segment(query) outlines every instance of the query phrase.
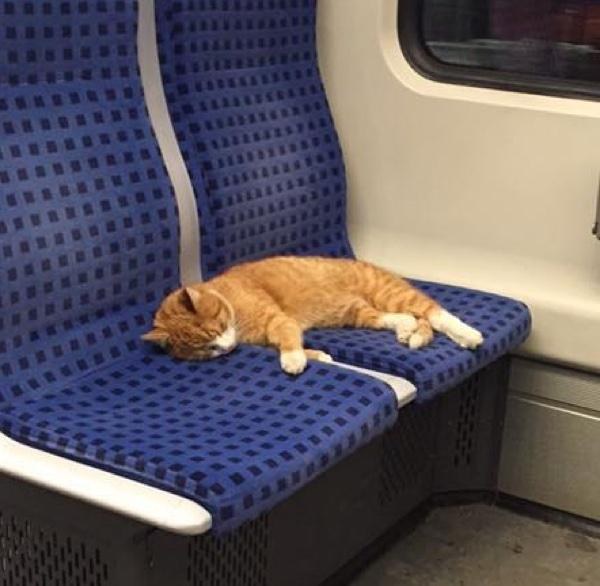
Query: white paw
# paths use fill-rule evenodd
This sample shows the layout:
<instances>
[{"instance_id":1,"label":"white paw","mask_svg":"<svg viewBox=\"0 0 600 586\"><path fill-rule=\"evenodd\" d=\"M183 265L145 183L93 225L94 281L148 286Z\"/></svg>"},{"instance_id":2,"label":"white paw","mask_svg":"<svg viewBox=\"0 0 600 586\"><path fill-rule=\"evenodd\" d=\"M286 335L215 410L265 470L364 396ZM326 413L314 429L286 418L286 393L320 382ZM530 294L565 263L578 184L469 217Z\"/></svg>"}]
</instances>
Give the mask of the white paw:
<instances>
[{"instance_id":1,"label":"white paw","mask_svg":"<svg viewBox=\"0 0 600 586\"><path fill-rule=\"evenodd\" d=\"M293 351L281 352L280 359L281 368L287 373L293 375L301 374L305 370L307 363L307 359L304 350L295 350Z\"/></svg>"},{"instance_id":2,"label":"white paw","mask_svg":"<svg viewBox=\"0 0 600 586\"><path fill-rule=\"evenodd\" d=\"M408 328L404 329L399 327L395 330L397 339L399 343L403 344L407 344L412 337L416 327L412 329Z\"/></svg>"},{"instance_id":3,"label":"white paw","mask_svg":"<svg viewBox=\"0 0 600 586\"><path fill-rule=\"evenodd\" d=\"M328 363L332 363L334 361L333 360L332 356L327 353L320 351L316 351L314 356L312 357L311 358L320 362Z\"/></svg>"},{"instance_id":4,"label":"white paw","mask_svg":"<svg viewBox=\"0 0 600 586\"><path fill-rule=\"evenodd\" d=\"M460 332L452 332L447 335L456 343L463 348L468 349L475 349L481 345L484 341L483 335L477 329L465 325Z\"/></svg>"},{"instance_id":5,"label":"white paw","mask_svg":"<svg viewBox=\"0 0 600 586\"><path fill-rule=\"evenodd\" d=\"M408 341L408 345L410 349L419 349L429 344L430 338L426 337L419 333L415 333L410 336Z\"/></svg>"},{"instance_id":6,"label":"white paw","mask_svg":"<svg viewBox=\"0 0 600 586\"><path fill-rule=\"evenodd\" d=\"M410 314L394 313L385 314L382 318L382 323L384 327L395 331L397 339L400 343L407 344L411 336L418 326L416 318Z\"/></svg>"},{"instance_id":7,"label":"white paw","mask_svg":"<svg viewBox=\"0 0 600 586\"><path fill-rule=\"evenodd\" d=\"M444 310L443 309L430 317L431 324L435 330L442 332L462 348L470 349L474 349L481 345L484 341L484 337L479 331L460 320L460 319Z\"/></svg>"}]
</instances>

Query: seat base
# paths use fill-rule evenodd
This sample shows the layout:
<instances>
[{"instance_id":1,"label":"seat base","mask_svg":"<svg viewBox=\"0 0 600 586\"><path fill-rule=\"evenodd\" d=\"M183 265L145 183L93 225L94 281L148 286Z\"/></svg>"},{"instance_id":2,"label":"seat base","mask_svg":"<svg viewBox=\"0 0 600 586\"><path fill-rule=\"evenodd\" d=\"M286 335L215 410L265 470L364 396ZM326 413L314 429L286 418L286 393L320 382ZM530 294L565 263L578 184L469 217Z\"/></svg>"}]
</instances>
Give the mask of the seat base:
<instances>
[{"instance_id":1,"label":"seat base","mask_svg":"<svg viewBox=\"0 0 600 586\"><path fill-rule=\"evenodd\" d=\"M331 578L372 543L420 507L428 503L434 494L453 492L488 494L495 492L509 360L504 358L482 371L454 390L427 403L404 407L394 428L365 446L265 515L224 537L204 536L192 538L176 536L8 477L0 477L0 585L5 586L173 586L245 586L316 586Z\"/></svg>"}]
</instances>

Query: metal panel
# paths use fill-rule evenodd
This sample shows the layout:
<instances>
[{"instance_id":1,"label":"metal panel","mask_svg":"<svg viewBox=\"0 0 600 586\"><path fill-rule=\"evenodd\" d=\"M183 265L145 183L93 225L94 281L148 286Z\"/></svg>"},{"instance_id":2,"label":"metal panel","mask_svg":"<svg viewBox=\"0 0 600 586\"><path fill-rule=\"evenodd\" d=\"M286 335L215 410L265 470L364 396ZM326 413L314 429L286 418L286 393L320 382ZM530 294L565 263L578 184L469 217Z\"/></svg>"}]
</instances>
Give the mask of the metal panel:
<instances>
[{"instance_id":1,"label":"metal panel","mask_svg":"<svg viewBox=\"0 0 600 586\"><path fill-rule=\"evenodd\" d=\"M510 383L511 393L509 397L500 470L499 487L502 492L595 520L600 521L600 460L597 455L597 447L600 443L600 377L519 359L514 363Z\"/></svg>"},{"instance_id":2,"label":"metal panel","mask_svg":"<svg viewBox=\"0 0 600 586\"><path fill-rule=\"evenodd\" d=\"M519 396L513 396L509 398L503 452L500 470L499 488L503 492L595 520L600 522L600 460L597 455L597 447L600 442L600 418Z\"/></svg>"},{"instance_id":3,"label":"metal panel","mask_svg":"<svg viewBox=\"0 0 600 586\"><path fill-rule=\"evenodd\" d=\"M583 409L587 409L600 412L600 376L560 367L527 360L515 359L511 365L509 388L512 394L516 393L533 396L547 401L562 403Z\"/></svg>"},{"instance_id":4,"label":"metal panel","mask_svg":"<svg viewBox=\"0 0 600 586\"><path fill-rule=\"evenodd\" d=\"M109 564L104 557L104 551L96 544L81 537L74 536L62 528L48 526L19 514L8 512L0 512L0 586L77 586L81 585L110 586Z\"/></svg>"},{"instance_id":5,"label":"metal panel","mask_svg":"<svg viewBox=\"0 0 600 586\"><path fill-rule=\"evenodd\" d=\"M146 543L147 526L116 514L4 475L0 474L0 586L146 586L150 561L147 556Z\"/></svg>"},{"instance_id":6,"label":"metal panel","mask_svg":"<svg viewBox=\"0 0 600 586\"><path fill-rule=\"evenodd\" d=\"M440 415L438 419L437 442L437 457L434 488L436 492L473 491L495 491L497 486L497 473L501 447L503 416L505 407L508 370L508 359L506 358L481 371L466 381L451 393L443 396L440 401Z\"/></svg>"}]
</instances>

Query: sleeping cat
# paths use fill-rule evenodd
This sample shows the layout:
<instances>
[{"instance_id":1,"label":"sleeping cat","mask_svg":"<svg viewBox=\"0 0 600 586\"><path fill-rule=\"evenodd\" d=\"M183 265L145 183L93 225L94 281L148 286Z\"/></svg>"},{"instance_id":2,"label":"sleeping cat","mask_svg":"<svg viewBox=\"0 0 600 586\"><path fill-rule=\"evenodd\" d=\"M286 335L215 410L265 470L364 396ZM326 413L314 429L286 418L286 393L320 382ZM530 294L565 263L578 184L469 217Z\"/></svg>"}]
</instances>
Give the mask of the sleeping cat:
<instances>
[{"instance_id":1,"label":"sleeping cat","mask_svg":"<svg viewBox=\"0 0 600 586\"><path fill-rule=\"evenodd\" d=\"M436 302L404 280L369 263L347 259L331 259L316 257L275 257L238 265L209 281L180 289L172 293L164 300L155 317L153 329L142 338L159 345L175 358L190 360L205 360L228 353L239 343L272 346L279 350L281 367L287 373L297 375L304 371L308 359L330 362L332 357L323 352L303 348L303 332L309 328L330 327L349 327L393 330L398 342L416 350L431 343L435 331L442 332L463 348L476 349L483 341L482 334L445 310Z\"/></svg>"}]
</instances>

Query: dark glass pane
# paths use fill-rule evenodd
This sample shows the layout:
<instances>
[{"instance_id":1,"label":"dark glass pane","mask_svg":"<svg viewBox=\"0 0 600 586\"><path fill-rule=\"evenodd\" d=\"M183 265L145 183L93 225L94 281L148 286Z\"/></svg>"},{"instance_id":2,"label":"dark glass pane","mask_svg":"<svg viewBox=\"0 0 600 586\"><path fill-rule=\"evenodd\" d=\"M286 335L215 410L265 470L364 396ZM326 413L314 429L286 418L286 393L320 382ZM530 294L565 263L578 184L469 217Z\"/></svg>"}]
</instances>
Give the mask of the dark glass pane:
<instances>
[{"instance_id":1,"label":"dark glass pane","mask_svg":"<svg viewBox=\"0 0 600 586\"><path fill-rule=\"evenodd\" d=\"M531 74L539 76L588 81L600 81L600 0L424 0L423 33L428 49L434 57L445 63L501 71Z\"/></svg>"}]
</instances>

